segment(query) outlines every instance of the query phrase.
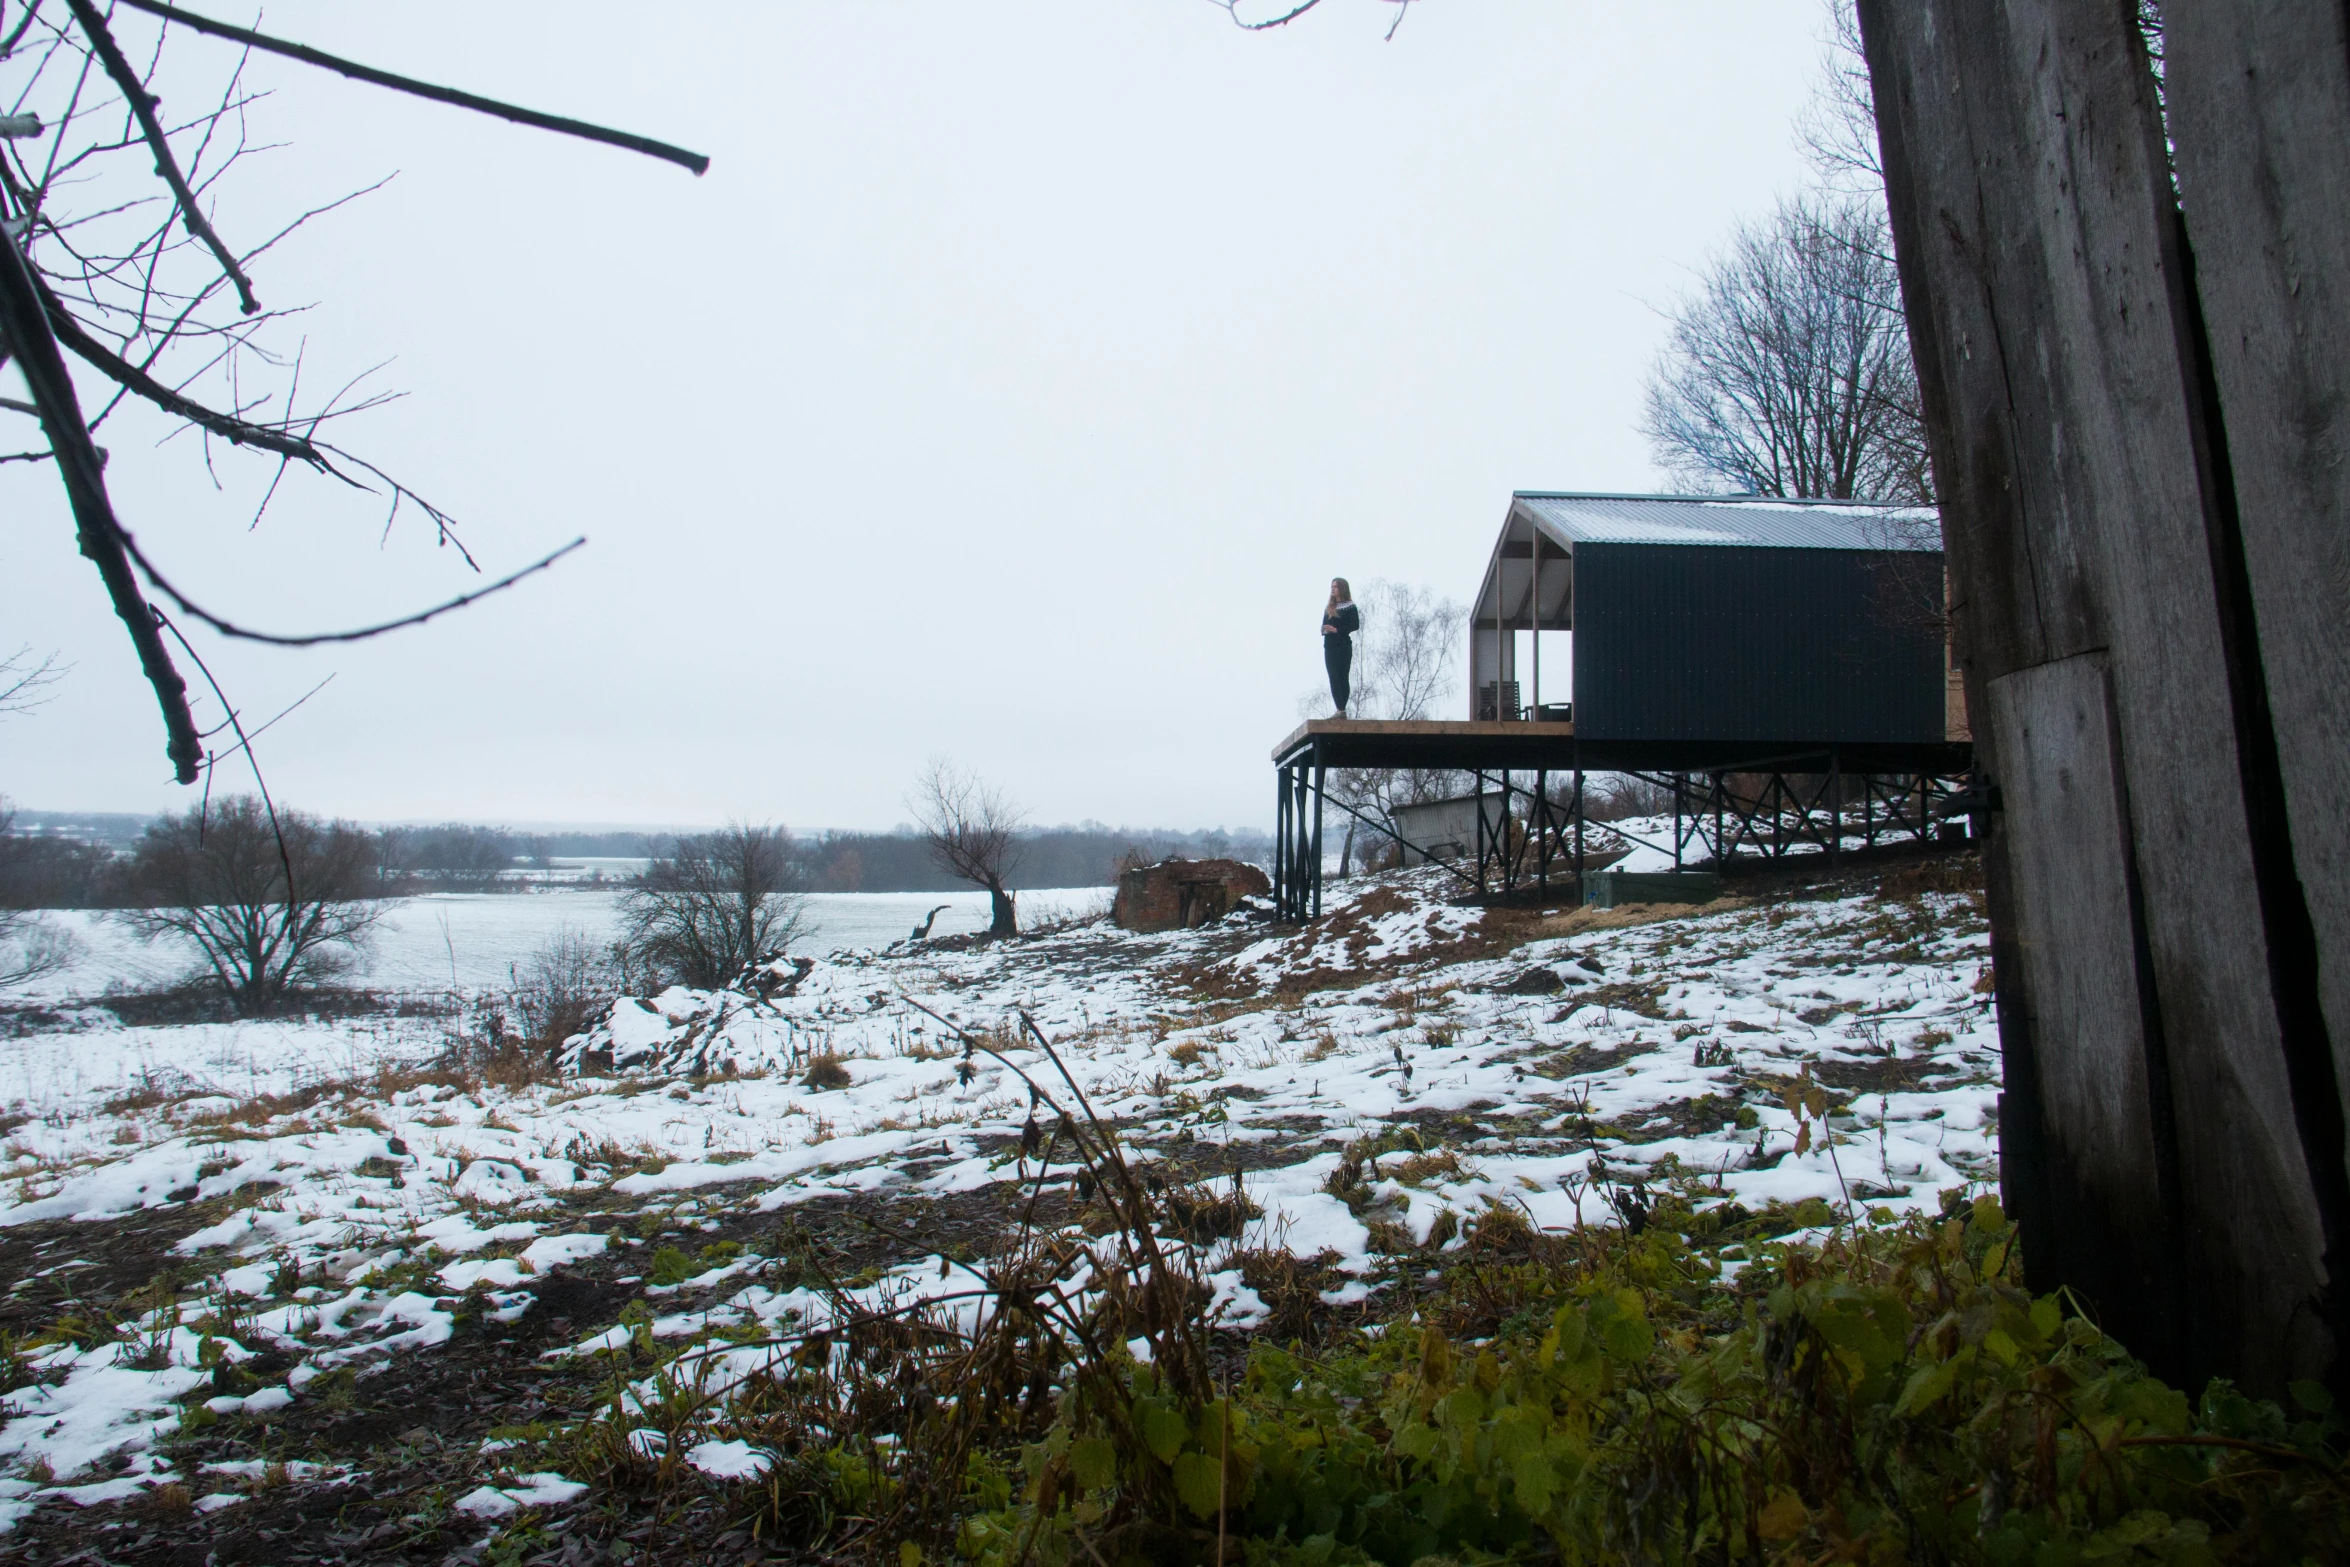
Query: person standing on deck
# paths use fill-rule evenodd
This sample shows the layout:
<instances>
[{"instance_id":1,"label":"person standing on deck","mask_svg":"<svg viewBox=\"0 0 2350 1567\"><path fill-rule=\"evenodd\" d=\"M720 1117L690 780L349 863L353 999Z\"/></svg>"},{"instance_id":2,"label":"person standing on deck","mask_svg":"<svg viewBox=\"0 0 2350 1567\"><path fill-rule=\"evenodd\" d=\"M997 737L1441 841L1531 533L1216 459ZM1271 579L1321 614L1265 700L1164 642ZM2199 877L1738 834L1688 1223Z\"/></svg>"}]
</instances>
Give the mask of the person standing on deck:
<instances>
[{"instance_id":1,"label":"person standing on deck","mask_svg":"<svg viewBox=\"0 0 2350 1567\"><path fill-rule=\"evenodd\" d=\"M1325 662L1337 717L1344 718L1350 697L1350 674L1352 658L1352 634L1361 629L1361 619L1345 578L1333 578L1322 624Z\"/></svg>"}]
</instances>

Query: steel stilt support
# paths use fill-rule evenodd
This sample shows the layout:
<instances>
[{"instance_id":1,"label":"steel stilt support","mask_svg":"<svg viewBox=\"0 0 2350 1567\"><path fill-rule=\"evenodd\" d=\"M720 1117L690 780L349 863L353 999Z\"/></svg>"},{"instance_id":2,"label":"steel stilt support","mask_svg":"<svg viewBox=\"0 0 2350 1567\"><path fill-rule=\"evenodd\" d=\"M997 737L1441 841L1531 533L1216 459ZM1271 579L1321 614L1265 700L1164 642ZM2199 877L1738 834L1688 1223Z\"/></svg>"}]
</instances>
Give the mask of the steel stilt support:
<instances>
[{"instance_id":1,"label":"steel stilt support","mask_svg":"<svg viewBox=\"0 0 2350 1567\"><path fill-rule=\"evenodd\" d=\"M1585 829L1586 807L1585 776L1578 759L1574 774L1574 803L1573 807L1574 853L1576 880L1576 898L1579 906L1588 901Z\"/></svg>"},{"instance_id":2,"label":"steel stilt support","mask_svg":"<svg viewBox=\"0 0 2350 1567\"><path fill-rule=\"evenodd\" d=\"M1282 890L1290 852L1290 771L1286 768L1274 768L1274 917L1287 920L1290 905Z\"/></svg>"},{"instance_id":3,"label":"steel stilt support","mask_svg":"<svg viewBox=\"0 0 2350 1567\"><path fill-rule=\"evenodd\" d=\"M1326 769L1322 766L1317 745L1315 754L1313 774L1313 814L1310 874L1311 878L1311 917L1318 918L1322 912L1323 852L1323 800L1326 784Z\"/></svg>"},{"instance_id":4,"label":"steel stilt support","mask_svg":"<svg viewBox=\"0 0 2350 1567\"><path fill-rule=\"evenodd\" d=\"M1475 773L1477 884L1480 896L1487 892L1487 850L1488 828L1485 811L1485 774L1480 770Z\"/></svg>"},{"instance_id":5,"label":"steel stilt support","mask_svg":"<svg viewBox=\"0 0 2350 1567\"><path fill-rule=\"evenodd\" d=\"M1547 769L1538 769L1534 796L1536 813L1535 829L1539 836L1538 879L1542 894L1547 897L1552 844L1551 839L1552 824L1547 786Z\"/></svg>"},{"instance_id":6,"label":"steel stilt support","mask_svg":"<svg viewBox=\"0 0 2350 1567\"><path fill-rule=\"evenodd\" d=\"M1832 868L1840 868L1843 831L1842 816L1842 777L1840 769L1840 756L1830 753L1828 778L1829 860Z\"/></svg>"}]
</instances>

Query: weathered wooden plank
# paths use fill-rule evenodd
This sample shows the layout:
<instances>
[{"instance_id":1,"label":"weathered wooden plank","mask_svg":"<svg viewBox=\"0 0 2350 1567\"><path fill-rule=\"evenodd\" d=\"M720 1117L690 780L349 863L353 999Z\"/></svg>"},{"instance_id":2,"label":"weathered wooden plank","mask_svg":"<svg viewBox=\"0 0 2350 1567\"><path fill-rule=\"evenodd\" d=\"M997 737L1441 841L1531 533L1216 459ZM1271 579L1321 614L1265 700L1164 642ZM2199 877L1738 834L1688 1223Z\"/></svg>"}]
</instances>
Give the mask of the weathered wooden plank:
<instances>
[{"instance_id":1,"label":"weathered wooden plank","mask_svg":"<svg viewBox=\"0 0 2350 1567\"><path fill-rule=\"evenodd\" d=\"M2102 655L2084 654L2015 672L1987 683L1988 727L2005 762L2005 859L2029 868L2013 888L2017 952L2036 979L2009 1030L2027 1054L2041 1123L2037 1179L2065 1197L2039 1217L2037 1243L2057 1256L2098 1258L2095 1292L2112 1330L2148 1358L2177 1359L2183 1349L2181 1281L2175 1231L2176 1177L2160 1081L2153 1079L2137 954L2140 942L2130 870L2132 858L2107 676Z\"/></svg>"},{"instance_id":2,"label":"weathered wooden plank","mask_svg":"<svg viewBox=\"0 0 2350 1567\"><path fill-rule=\"evenodd\" d=\"M2213 579L2208 436L2190 383L2187 310L2153 83L2125 8L2091 0L2013 6L2002 64L2024 92L2007 101L2015 129L2039 154L2016 171L2028 179L1993 193L2002 227L2046 284L2051 314L2028 322L2047 439L2039 469L2051 495L2080 518L2109 639L2148 972L2174 1103L2192 1341L2186 1375L2225 1370L2268 1389L2329 1366L2331 1347L2308 1337L2322 1285L2322 1233L2295 1123L2245 810L2218 586Z\"/></svg>"},{"instance_id":3,"label":"weathered wooden plank","mask_svg":"<svg viewBox=\"0 0 2350 1567\"><path fill-rule=\"evenodd\" d=\"M2332 1353L2308 1311L2322 1284L2320 1229L2292 1112L2235 743L2237 728L2211 553L2210 451L2188 372L2189 318L2152 84L2125 7L2082 0L2020 0L1990 8L1954 0L1864 0L1894 225L1949 536L1958 642L1974 699L2010 673L2105 649L2133 899L2096 923L2134 930L2151 1124L2175 1147L2186 1348L2172 1375L2228 1372L2263 1388L2324 1370ZM2010 819L2001 908L2021 975L2002 976L2003 998L2051 1020L2074 930L2037 926L2068 904L2041 883L2067 869L2022 857L2023 841L2047 842L2046 824ZM2065 1207L2087 1199L2051 1164L2034 1267L2110 1296L2164 1229L2156 1190L2119 1218L2129 1232L2085 1253L2052 1246ZM2044 1153L2074 1136L2059 1086L2076 1051L2101 1059L2112 1041L2084 1020L2031 1037ZM2012 757L1999 736L1978 736L2015 809L2038 812L2065 794L2016 771L2052 765L2038 750ZM2181 1111L2167 1139L2158 1114L2163 1082Z\"/></svg>"},{"instance_id":4,"label":"weathered wooden plank","mask_svg":"<svg viewBox=\"0 0 2350 1567\"><path fill-rule=\"evenodd\" d=\"M2181 193L2226 435L2246 572L2255 602L2261 675L2270 710L2298 887L2311 920L2318 996L2330 1038L2337 1102L2350 1120L2350 22L2338 0L2264 0L2259 6L2168 0L2164 8L2173 61L2167 83Z\"/></svg>"}]
</instances>

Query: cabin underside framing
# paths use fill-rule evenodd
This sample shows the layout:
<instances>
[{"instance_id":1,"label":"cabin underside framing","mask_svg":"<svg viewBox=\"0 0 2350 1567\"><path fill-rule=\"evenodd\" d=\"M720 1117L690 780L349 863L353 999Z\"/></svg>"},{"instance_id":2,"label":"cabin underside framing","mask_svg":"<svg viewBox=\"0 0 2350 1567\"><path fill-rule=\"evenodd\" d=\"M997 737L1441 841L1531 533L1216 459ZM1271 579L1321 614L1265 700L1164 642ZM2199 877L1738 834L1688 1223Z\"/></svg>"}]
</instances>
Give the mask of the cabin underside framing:
<instances>
[{"instance_id":1,"label":"cabin underside framing","mask_svg":"<svg viewBox=\"0 0 2350 1567\"><path fill-rule=\"evenodd\" d=\"M1404 845L1389 823L1331 793L1328 774L1337 770L1448 769L1471 776L1475 801L1475 852L1447 864L1470 896L1561 893L1580 900L1591 826L1671 854L1676 869L1815 850L1835 861L1856 837L1862 846L1934 839L1963 808L1972 748L1964 743L1756 746L1745 742L1582 741L1567 724L1329 721L1304 725L1276 749L1275 903L1280 919L1304 922L1321 914L1325 823L1332 819ZM1587 777L1601 771L1627 775L1665 790L1673 806L1670 842L1657 842L1588 819Z\"/></svg>"}]
</instances>

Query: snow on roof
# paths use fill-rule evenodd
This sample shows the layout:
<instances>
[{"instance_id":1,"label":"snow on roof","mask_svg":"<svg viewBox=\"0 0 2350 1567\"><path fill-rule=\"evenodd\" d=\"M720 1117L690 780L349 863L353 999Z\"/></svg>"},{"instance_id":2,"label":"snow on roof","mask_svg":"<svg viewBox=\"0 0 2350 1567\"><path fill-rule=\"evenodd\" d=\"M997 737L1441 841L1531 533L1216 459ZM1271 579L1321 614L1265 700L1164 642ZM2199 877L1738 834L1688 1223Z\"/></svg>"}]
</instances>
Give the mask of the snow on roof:
<instances>
[{"instance_id":1,"label":"snow on roof","mask_svg":"<svg viewBox=\"0 0 2350 1567\"><path fill-rule=\"evenodd\" d=\"M1934 508L1744 496L1644 496L1521 491L1513 496L1513 520L1521 513L1559 543L1661 543L1819 549L1929 551L1940 549L1938 518Z\"/></svg>"}]
</instances>

